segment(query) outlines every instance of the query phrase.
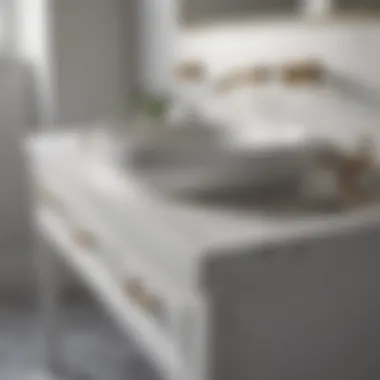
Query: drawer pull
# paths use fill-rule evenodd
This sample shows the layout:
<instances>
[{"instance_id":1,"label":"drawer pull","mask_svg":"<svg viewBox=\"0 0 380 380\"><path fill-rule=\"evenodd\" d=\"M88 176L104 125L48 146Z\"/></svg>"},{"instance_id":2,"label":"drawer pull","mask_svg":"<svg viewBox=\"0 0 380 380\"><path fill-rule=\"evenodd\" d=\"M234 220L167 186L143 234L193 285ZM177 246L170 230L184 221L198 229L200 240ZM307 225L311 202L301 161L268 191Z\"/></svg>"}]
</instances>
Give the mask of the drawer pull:
<instances>
[{"instance_id":1,"label":"drawer pull","mask_svg":"<svg viewBox=\"0 0 380 380\"><path fill-rule=\"evenodd\" d=\"M161 318L162 312L162 304L158 297L156 296L147 289L142 280L136 278L127 281L125 287L126 295L142 309L146 312L152 316L156 318Z\"/></svg>"},{"instance_id":2,"label":"drawer pull","mask_svg":"<svg viewBox=\"0 0 380 380\"><path fill-rule=\"evenodd\" d=\"M77 246L85 250L92 250L92 251L97 249L99 244L95 234L86 229L77 229L73 234L72 239Z\"/></svg>"}]
</instances>

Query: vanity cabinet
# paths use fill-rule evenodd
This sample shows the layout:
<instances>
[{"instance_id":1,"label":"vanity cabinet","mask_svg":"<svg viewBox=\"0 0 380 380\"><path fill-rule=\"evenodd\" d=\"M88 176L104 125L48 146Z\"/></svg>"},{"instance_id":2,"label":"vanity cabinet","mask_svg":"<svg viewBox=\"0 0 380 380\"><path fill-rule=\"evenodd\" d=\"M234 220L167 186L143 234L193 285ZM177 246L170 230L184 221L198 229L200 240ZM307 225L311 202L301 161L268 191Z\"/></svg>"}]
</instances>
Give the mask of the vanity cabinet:
<instances>
[{"instance_id":1,"label":"vanity cabinet","mask_svg":"<svg viewBox=\"0 0 380 380\"><path fill-rule=\"evenodd\" d=\"M49 258L54 256L58 263L65 263L93 294L123 334L133 339L139 349L154 365L160 378L170 380L263 380L376 379L380 377L378 354L380 347L380 305L379 246L380 242L379 207L375 206L344 215L312 215L281 217L262 216L253 210L229 211L225 209L211 209L164 200L141 186L134 176L120 171L102 159L91 158L82 151L78 131L72 132L40 134L28 140L27 149L33 181L33 218L38 235L53 248L42 252L41 271L49 271ZM48 339L48 349L58 362L57 339ZM51 276L44 274L44 289L53 289L57 286ZM46 327L48 336L54 334L50 325ZM48 311L58 302L54 296Z\"/></svg>"}]
</instances>

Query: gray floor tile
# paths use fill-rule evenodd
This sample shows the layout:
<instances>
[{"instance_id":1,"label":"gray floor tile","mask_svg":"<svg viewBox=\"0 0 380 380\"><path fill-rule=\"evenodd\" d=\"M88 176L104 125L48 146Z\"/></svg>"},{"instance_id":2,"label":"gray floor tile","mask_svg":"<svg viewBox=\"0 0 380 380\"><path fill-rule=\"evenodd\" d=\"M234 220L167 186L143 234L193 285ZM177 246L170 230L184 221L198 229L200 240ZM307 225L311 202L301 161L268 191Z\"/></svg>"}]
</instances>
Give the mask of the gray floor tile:
<instances>
[{"instance_id":1,"label":"gray floor tile","mask_svg":"<svg viewBox=\"0 0 380 380\"><path fill-rule=\"evenodd\" d=\"M64 318L65 340L65 360L67 365L69 380L159 380L148 364L144 361L130 342L119 334L113 327L109 320L93 305L86 303L82 305L72 305L65 308ZM0 380L40 380L42 371L42 360L40 326L36 311L29 308L0 304Z\"/></svg>"}]
</instances>

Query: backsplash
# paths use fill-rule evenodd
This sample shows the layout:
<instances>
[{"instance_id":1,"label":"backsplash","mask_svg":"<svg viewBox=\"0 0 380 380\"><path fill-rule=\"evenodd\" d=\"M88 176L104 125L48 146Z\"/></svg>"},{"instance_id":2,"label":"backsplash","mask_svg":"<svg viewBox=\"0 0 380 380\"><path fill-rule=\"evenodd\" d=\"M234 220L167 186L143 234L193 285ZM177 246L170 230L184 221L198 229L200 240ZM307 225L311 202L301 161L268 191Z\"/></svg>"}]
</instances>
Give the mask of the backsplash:
<instances>
[{"instance_id":1,"label":"backsplash","mask_svg":"<svg viewBox=\"0 0 380 380\"><path fill-rule=\"evenodd\" d=\"M195 60L202 62L208 69L212 78L221 78L231 72L247 67L266 67L280 72L284 65L301 60L313 60L322 66L326 74L323 86L302 87L300 92L297 87L286 87L264 94L262 90L255 91L255 86L251 86L251 96L261 97L263 93L269 101L269 114L275 114L278 108L284 108L289 118L282 117L280 112L276 117L279 123L296 122L303 124L317 124L319 128L329 129L334 128L376 128L380 117L380 74L378 70L380 63L380 53L376 47L380 42L380 24L375 20L338 20L313 21L279 21L275 23L250 24L248 23L196 29L183 35L177 57L179 61ZM235 102L240 109L235 108L236 116L251 108L253 104L251 100L242 105L242 100L235 97ZM224 105L222 109L226 110L230 105ZM248 120L248 125L252 125L252 121Z\"/></svg>"},{"instance_id":2,"label":"backsplash","mask_svg":"<svg viewBox=\"0 0 380 380\"><path fill-rule=\"evenodd\" d=\"M254 24L244 23L234 25L218 26L185 32L182 36L179 46L178 59L199 59L204 61L214 75L218 75L250 63L278 64L293 59L316 58L321 59L332 72L337 71L348 76L352 81L359 81L362 85L380 88L380 76L378 69L380 62L380 53L377 48L380 42L380 24L377 20L339 21L335 23L329 20L319 22L306 20L302 21Z\"/></svg>"}]
</instances>

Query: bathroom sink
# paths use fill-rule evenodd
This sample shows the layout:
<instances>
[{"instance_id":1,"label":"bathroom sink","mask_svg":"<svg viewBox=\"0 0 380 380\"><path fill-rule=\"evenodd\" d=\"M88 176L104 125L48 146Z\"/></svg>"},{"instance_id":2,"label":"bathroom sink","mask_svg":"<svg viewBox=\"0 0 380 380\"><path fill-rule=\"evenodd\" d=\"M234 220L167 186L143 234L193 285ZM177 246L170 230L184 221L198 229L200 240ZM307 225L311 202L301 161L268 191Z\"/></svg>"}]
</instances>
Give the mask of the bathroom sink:
<instances>
[{"instance_id":1,"label":"bathroom sink","mask_svg":"<svg viewBox=\"0 0 380 380\"><path fill-rule=\"evenodd\" d=\"M317 154L330 147L327 143L303 135L283 136L259 132L254 136L242 136L234 132L222 130L210 130L206 128L168 129L129 139L119 158L119 162L126 169L133 172L145 185L157 191L169 194L186 195L218 194L225 192L240 192L245 189L254 189L283 184L296 183L312 165Z\"/></svg>"}]
</instances>

